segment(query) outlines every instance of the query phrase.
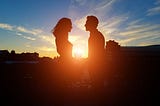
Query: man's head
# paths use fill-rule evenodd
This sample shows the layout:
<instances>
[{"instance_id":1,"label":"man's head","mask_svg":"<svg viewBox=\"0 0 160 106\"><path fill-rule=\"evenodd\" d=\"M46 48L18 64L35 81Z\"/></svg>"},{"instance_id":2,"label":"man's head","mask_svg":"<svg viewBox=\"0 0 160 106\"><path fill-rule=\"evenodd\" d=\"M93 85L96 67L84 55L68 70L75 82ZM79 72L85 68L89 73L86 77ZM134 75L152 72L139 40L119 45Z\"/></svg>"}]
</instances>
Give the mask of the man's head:
<instances>
[{"instance_id":1,"label":"man's head","mask_svg":"<svg viewBox=\"0 0 160 106\"><path fill-rule=\"evenodd\" d=\"M90 15L92 16L87 16L87 20L85 25L86 29L86 31L91 31L96 29L98 25L99 21L98 21L97 17Z\"/></svg>"}]
</instances>

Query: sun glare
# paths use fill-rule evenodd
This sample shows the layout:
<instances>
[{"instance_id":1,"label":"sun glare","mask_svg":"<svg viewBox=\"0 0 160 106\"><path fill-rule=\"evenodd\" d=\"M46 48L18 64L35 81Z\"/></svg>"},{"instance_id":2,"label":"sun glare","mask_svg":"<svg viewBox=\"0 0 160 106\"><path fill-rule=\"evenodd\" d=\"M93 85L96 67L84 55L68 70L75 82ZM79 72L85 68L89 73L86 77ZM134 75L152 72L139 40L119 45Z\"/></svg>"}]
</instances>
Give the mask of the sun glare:
<instances>
[{"instance_id":1,"label":"sun glare","mask_svg":"<svg viewBox=\"0 0 160 106\"><path fill-rule=\"evenodd\" d=\"M72 53L73 57L77 58L81 58L84 57L85 52L84 49L83 49L79 47L73 47L73 49Z\"/></svg>"}]
</instances>

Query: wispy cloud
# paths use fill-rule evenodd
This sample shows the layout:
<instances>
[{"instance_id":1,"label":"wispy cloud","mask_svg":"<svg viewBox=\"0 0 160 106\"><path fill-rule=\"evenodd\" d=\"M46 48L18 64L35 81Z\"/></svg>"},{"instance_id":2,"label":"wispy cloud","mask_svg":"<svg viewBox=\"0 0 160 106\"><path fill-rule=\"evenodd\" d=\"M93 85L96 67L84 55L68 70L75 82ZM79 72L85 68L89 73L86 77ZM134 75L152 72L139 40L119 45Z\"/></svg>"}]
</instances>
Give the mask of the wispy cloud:
<instances>
[{"instance_id":1,"label":"wispy cloud","mask_svg":"<svg viewBox=\"0 0 160 106\"><path fill-rule=\"evenodd\" d=\"M47 51L48 52L56 50L55 49L50 47L44 46L36 48L41 51Z\"/></svg>"},{"instance_id":2,"label":"wispy cloud","mask_svg":"<svg viewBox=\"0 0 160 106\"><path fill-rule=\"evenodd\" d=\"M147 10L147 16L151 16L155 15L160 14L160 0L158 0L154 3L155 5L156 6Z\"/></svg>"},{"instance_id":3,"label":"wispy cloud","mask_svg":"<svg viewBox=\"0 0 160 106\"><path fill-rule=\"evenodd\" d=\"M46 42L51 43L49 44L54 44L54 40L52 36L48 34L40 34L42 35L38 36L39 38Z\"/></svg>"},{"instance_id":4,"label":"wispy cloud","mask_svg":"<svg viewBox=\"0 0 160 106\"><path fill-rule=\"evenodd\" d=\"M35 35L37 35L43 32L42 30L38 29L32 29L30 30L25 28L21 26L17 26L19 27L16 27L16 31L25 33Z\"/></svg>"},{"instance_id":5,"label":"wispy cloud","mask_svg":"<svg viewBox=\"0 0 160 106\"><path fill-rule=\"evenodd\" d=\"M80 19L75 20L75 24L77 27L78 28L81 30L85 31L85 27L84 27L86 20L86 16L85 16Z\"/></svg>"},{"instance_id":6,"label":"wispy cloud","mask_svg":"<svg viewBox=\"0 0 160 106\"><path fill-rule=\"evenodd\" d=\"M13 30L14 26L12 26L8 24L4 23L0 23L0 28L2 29L9 30Z\"/></svg>"},{"instance_id":7,"label":"wispy cloud","mask_svg":"<svg viewBox=\"0 0 160 106\"><path fill-rule=\"evenodd\" d=\"M122 16L118 16L112 17L105 21L100 23L99 28L105 32L105 33L109 33L109 34L119 31L119 26L122 25L126 20L127 22L128 16L126 15L120 15Z\"/></svg>"},{"instance_id":8,"label":"wispy cloud","mask_svg":"<svg viewBox=\"0 0 160 106\"><path fill-rule=\"evenodd\" d=\"M159 29L160 27L160 25L155 25L145 24L143 25L139 25L131 26L130 28L130 26L126 28L127 30L128 31L121 32L120 35L126 36L130 36L138 34L138 33L147 32Z\"/></svg>"},{"instance_id":9,"label":"wispy cloud","mask_svg":"<svg viewBox=\"0 0 160 106\"><path fill-rule=\"evenodd\" d=\"M91 15L96 15L100 17L101 17L107 14L110 10L111 8L112 10L112 5L117 1L119 0L99 0L97 3L97 0L89 0L91 1L87 0L72 0L69 8L69 17L70 15L72 19L79 19L83 18L88 15L93 14Z\"/></svg>"},{"instance_id":10,"label":"wispy cloud","mask_svg":"<svg viewBox=\"0 0 160 106\"><path fill-rule=\"evenodd\" d=\"M115 3L119 0L102 0L100 3L96 4L95 5L95 9L93 9L93 13L97 14L98 12L98 15L102 17L103 16L104 16L111 10L113 5L115 4L113 3ZM93 6L93 8L94 8L94 7Z\"/></svg>"},{"instance_id":11,"label":"wispy cloud","mask_svg":"<svg viewBox=\"0 0 160 106\"><path fill-rule=\"evenodd\" d=\"M150 16L160 14L160 6L159 6L152 8L147 11L148 12L147 15Z\"/></svg>"},{"instance_id":12,"label":"wispy cloud","mask_svg":"<svg viewBox=\"0 0 160 106\"><path fill-rule=\"evenodd\" d=\"M76 3L80 5L81 6L85 5L87 1L88 0L71 0L72 3Z\"/></svg>"},{"instance_id":13,"label":"wispy cloud","mask_svg":"<svg viewBox=\"0 0 160 106\"><path fill-rule=\"evenodd\" d=\"M135 26L140 23L143 19L137 19L135 20L131 21L127 24L131 27L132 26Z\"/></svg>"},{"instance_id":14,"label":"wispy cloud","mask_svg":"<svg viewBox=\"0 0 160 106\"><path fill-rule=\"evenodd\" d=\"M4 23L0 23L0 28L3 29L11 31L17 35L25 39L34 41L35 40L38 38L46 42L50 42L48 43L53 44L53 40L51 36L49 34L45 34L45 31L44 31L40 29L33 29L35 28L29 29L22 26L15 26L8 24Z\"/></svg>"},{"instance_id":15,"label":"wispy cloud","mask_svg":"<svg viewBox=\"0 0 160 106\"><path fill-rule=\"evenodd\" d=\"M22 27L18 27L8 24L4 23L0 23L0 28L5 30L14 31L12 32L17 33L15 34L25 39L34 41L35 39L36 41L36 38L28 36L23 35L22 32L25 33L31 34L32 33L33 35L33 32L26 29ZM20 33L19 34L19 32L20 32Z\"/></svg>"},{"instance_id":16,"label":"wispy cloud","mask_svg":"<svg viewBox=\"0 0 160 106\"><path fill-rule=\"evenodd\" d=\"M29 40L33 40L31 41L37 40L35 38L27 36L24 36L24 35L20 33L16 33L17 35Z\"/></svg>"},{"instance_id":17,"label":"wispy cloud","mask_svg":"<svg viewBox=\"0 0 160 106\"><path fill-rule=\"evenodd\" d=\"M0 23L0 28L3 29L17 32L25 33L35 35L37 35L43 32L42 30L38 29L32 29L30 30L24 27L20 26L15 26L8 24L4 23Z\"/></svg>"},{"instance_id":18,"label":"wispy cloud","mask_svg":"<svg viewBox=\"0 0 160 106\"><path fill-rule=\"evenodd\" d=\"M160 0L156 0L155 4L158 5L156 4L160 4Z\"/></svg>"},{"instance_id":19,"label":"wispy cloud","mask_svg":"<svg viewBox=\"0 0 160 106\"><path fill-rule=\"evenodd\" d=\"M27 42L24 44L26 48L30 48L31 46L31 42Z\"/></svg>"},{"instance_id":20,"label":"wispy cloud","mask_svg":"<svg viewBox=\"0 0 160 106\"><path fill-rule=\"evenodd\" d=\"M152 40L152 44L154 44L158 42L154 42L153 39L159 39L160 37L159 38L160 33L159 28L160 30L160 25L158 24L142 24L136 23L136 24L134 23L133 25L133 22L131 22L127 25L129 26L124 29L127 31L122 31L119 33L119 37L120 36L122 37L123 35L123 39L120 40L121 44L125 45L129 45L130 43L130 46L133 42L134 45L138 45L147 44L144 42L146 42L150 41L150 43L149 43L150 45Z\"/></svg>"}]
</instances>

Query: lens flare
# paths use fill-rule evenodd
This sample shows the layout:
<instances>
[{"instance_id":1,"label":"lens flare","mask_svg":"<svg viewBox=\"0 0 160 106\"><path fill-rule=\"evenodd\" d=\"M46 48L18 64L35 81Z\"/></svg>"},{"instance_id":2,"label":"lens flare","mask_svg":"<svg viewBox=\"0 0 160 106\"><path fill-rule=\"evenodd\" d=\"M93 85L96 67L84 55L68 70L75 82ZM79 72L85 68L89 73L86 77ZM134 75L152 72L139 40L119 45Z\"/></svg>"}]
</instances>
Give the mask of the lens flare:
<instances>
[{"instance_id":1,"label":"lens flare","mask_svg":"<svg viewBox=\"0 0 160 106\"><path fill-rule=\"evenodd\" d=\"M74 47L76 48L73 48L72 55L73 53L73 57L78 58L82 58L85 52L82 48L78 47Z\"/></svg>"}]
</instances>

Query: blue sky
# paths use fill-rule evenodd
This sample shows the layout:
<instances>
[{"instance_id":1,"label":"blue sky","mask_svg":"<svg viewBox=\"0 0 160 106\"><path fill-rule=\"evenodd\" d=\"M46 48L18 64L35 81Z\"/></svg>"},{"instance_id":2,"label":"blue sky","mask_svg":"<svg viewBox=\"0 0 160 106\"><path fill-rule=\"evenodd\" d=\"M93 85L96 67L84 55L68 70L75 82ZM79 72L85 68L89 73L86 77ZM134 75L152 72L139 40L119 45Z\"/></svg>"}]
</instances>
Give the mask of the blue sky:
<instances>
[{"instance_id":1,"label":"blue sky","mask_svg":"<svg viewBox=\"0 0 160 106\"><path fill-rule=\"evenodd\" d=\"M86 15L94 15L98 17L100 23L98 29L102 32L105 37L106 41L113 39L123 46L140 46L160 44L160 0L0 0L0 49L14 50L19 53L24 52L38 52L42 56L46 56L53 57L57 55L56 50L54 39L51 30L55 25L59 19L63 17L67 17L72 19L73 28L69 36L69 40L74 44L73 51L79 50L84 53L82 53L83 57L87 57L87 43L89 35L89 32L86 32L84 26L86 19Z\"/></svg>"}]
</instances>

